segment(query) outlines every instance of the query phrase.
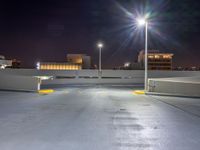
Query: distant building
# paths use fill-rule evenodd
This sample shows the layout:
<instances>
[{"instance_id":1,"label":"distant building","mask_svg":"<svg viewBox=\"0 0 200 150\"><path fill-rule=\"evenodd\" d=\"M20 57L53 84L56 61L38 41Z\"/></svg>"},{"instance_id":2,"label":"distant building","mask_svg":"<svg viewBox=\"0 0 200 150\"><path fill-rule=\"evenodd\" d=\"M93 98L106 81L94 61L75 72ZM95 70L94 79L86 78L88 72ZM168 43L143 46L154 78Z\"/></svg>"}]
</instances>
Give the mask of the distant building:
<instances>
[{"instance_id":1,"label":"distant building","mask_svg":"<svg viewBox=\"0 0 200 150\"><path fill-rule=\"evenodd\" d=\"M12 68L17 69L21 68L21 61L20 61L16 59L12 59L12 66L8 66L7 68Z\"/></svg>"},{"instance_id":2,"label":"distant building","mask_svg":"<svg viewBox=\"0 0 200 150\"><path fill-rule=\"evenodd\" d=\"M91 57L86 55L87 54L68 54L67 57L67 62L68 62L81 65L82 67L82 69L91 69Z\"/></svg>"},{"instance_id":3,"label":"distant building","mask_svg":"<svg viewBox=\"0 0 200 150\"><path fill-rule=\"evenodd\" d=\"M159 51L155 50L149 50L148 53L148 69L151 70L172 70L172 62L173 54L171 53L160 53ZM144 69L145 59L145 53L143 50L139 52L138 59L138 64L139 62Z\"/></svg>"},{"instance_id":4,"label":"distant building","mask_svg":"<svg viewBox=\"0 0 200 150\"><path fill-rule=\"evenodd\" d=\"M113 68L113 69L118 70L118 69L121 70L142 70L142 67L140 63L134 62L130 63L132 62L126 62L126 64L125 62L123 66Z\"/></svg>"},{"instance_id":5,"label":"distant building","mask_svg":"<svg viewBox=\"0 0 200 150\"><path fill-rule=\"evenodd\" d=\"M42 70L73 70L90 69L91 67L91 57L84 54L68 54L67 57L67 61L65 62L41 62L37 63L37 69Z\"/></svg>"},{"instance_id":6,"label":"distant building","mask_svg":"<svg viewBox=\"0 0 200 150\"><path fill-rule=\"evenodd\" d=\"M37 69L42 70L80 70L82 69L81 65L72 63L64 62L59 63L57 62L39 62L37 65Z\"/></svg>"},{"instance_id":7,"label":"distant building","mask_svg":"<svg viewBox=\"0 0 200 150\"><path fill-rule=\"evenodd\" d=\"M4 56L0 55L0 69L5 69L7 67L12 66L12 60L6 60Z\"/></svg>"}]
</instances>

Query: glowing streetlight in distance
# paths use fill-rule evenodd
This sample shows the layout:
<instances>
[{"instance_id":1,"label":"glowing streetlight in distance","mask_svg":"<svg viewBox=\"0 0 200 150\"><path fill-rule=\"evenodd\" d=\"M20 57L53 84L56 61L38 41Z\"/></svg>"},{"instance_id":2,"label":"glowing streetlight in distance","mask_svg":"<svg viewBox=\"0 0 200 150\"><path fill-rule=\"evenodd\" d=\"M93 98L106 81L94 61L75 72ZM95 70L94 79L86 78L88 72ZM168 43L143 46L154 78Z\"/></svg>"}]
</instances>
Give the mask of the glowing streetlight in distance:
<instances>
[{"instance_id":1,"label":"glowing streetlight in distance","mask_svg":"<svg viewBox=\"0 0 200 150\"><path fill-rule=\"evenodd\" d=\"M36 69L39 70L40 68L40 62L37 62L36 65Z\"/></svg>"},{"instance_id":2,"label":"glowing streetlight in distance","mask_svg":"<svg viewBox=\"0 0 200 150\"><path fill-rule=\"evenodd\" d=\"M101 58L102 60L101 56L101 52L103 47L103 43L99 42L97 45L99 49L99 72L101 72Z\"/></svg>"},{"instance_id":3,"label":"glowing streetlight in distance","mask_svg":"<svg viewBox=\"0 0 200 150\"><path fill-rule=\"evenodd\" d=\"M125 64L124 62L124 67L128 67L132 64L130 62L126 62Z\"/></svg>"},{"instance_id":4,"label":"glowing streetlight in distance","mask_svg":"<svg viewBox=\"0 0 200 150\"><path fill-rule=\"evenodd\" d=\"M102 48L103 46L103 44L101 43L99 43L97 44L98 48Z\"/></svg>"}]
</instances>

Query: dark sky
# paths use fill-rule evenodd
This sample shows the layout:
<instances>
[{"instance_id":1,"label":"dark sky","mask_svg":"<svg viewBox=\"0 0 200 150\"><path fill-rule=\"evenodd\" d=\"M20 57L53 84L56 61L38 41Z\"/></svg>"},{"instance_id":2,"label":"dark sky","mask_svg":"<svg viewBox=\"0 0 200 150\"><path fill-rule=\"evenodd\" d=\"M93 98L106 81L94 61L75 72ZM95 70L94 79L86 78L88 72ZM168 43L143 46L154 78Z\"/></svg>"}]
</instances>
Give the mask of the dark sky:
<instances>
[{"instance_id":1,"label":"dark sky","mask_svg":"<svg viewBox=\"0 0 200 150\"><path fill-rule=\"evenodd\" d=\"M122 64L127 61L134 61L138 51L144 48L144 38L142 32L138 30L132 30L133 18L139 13L150 12L149 47L151 49L158 49L164 52L172 52L175 54L174 65L195 66L200 66L200 18L200 3L196 0L14 0L2 0L0 3L0 54L4 55L8 58L16 58L22 61L23 67L33 67L37 61L66 61L66 53L85 53L92 56L95 63L98 61L98 51L96 47L96 42L100 40L106 44L103 50L103 67L106 68Z\"/></svg>"}]
</instances>

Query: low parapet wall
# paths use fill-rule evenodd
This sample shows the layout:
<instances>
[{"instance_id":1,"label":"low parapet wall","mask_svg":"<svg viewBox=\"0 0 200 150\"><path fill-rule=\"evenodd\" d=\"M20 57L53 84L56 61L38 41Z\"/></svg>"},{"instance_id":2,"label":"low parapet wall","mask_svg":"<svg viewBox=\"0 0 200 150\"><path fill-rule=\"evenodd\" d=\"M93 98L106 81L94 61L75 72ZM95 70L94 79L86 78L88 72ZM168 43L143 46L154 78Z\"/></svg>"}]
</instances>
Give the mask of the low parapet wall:
<instances>
[{"instance_id":1,"label":"low parapet wall","mask_svg":"<svg viewBox=\"0 0 200 150\"><path fill-rule=\"evenodd\" d=\"M3 90L8 90L25 91L36 91L40 89L40 83L39 79L34 77L28 76L11 75L2 73L0 73L0 89Z\"/></svg>"},{"instance_id":2,"label":"low parapet wall","mask_svg":"<svg viewBox=\"0 0 200 150\"><path fill-rule=\"evenodd\" d=\"M32 76L54 76L54 78L57 76L75 77L78 78L83 76L84 77L96 77L100 74L98 74L98 70L72 70L66 71L60 70L62 71L52 70L46 70L28 69L8 69L10 68L6 69L0 70L0 73L4 73L12 75ZM148 77L151 78L160 78L179 77L183 77L200 76L200 71L148 71ZM142 70L102 70L102 76L105 77L123 77L121 78L139 77L143 78L144 76L144 71Z\"/></svg>"},{"instance_id":3,"label":"low parapet wall","mask_svg":"<svg viewBox=\"0 0 200 150\"><path fill-rule=\"evenodd\" d=\"M53 85L60 85L79 84L121 84L121 85L125 84L129 84L133 85L138 84L143 85L144 83L144 71L142 70L102 70L101 74L98 70L75 70L65 71L47 70L25 69L6 69L4 70L0 70L0 74L4 74L16 76L30 77L37 76L51 76L54 80L50 80L42 81L42 85L49 85L50 88L52 84ZM200 76L200 71L148 71L148 77L151 78L159 78L178 77L183 77Z\"/></svg>"},{"instance_id":4,"label":"low parapet wall","mask_svg":"<svg viewBox=\"0 0 200 150\"><path fill-rule=\"evenodd\" d=\"M149 79L148 82L148 94L155 94L164 95L181 96L198 97L200 97L200 77L184 77L180 78L171 78L153 79Z\"/></svg>"}]
</instances>

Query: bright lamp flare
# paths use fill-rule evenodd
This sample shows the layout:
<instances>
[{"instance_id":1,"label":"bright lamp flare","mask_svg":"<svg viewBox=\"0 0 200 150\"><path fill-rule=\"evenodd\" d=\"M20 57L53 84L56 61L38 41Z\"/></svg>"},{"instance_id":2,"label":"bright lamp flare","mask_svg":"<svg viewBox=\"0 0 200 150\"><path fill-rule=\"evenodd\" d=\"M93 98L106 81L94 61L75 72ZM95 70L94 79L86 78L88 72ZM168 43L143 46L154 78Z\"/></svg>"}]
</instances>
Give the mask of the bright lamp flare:
<instances>
[{"instance_id":1,"label":"bright lamp flare","mask_svg":"<svg viewBox=\"0 0 200 150\"><path fill-rule=\"evenodd\" d=\"M36 65L36 69L39 70L40 68L40 62L37 62Z\"/></svg>"},{"instance_id":2,"label":"bright lamp flare","mask_svg":"<svg viewBox=\"0 0 200 150\"><path fill-rule=\"evenodd\" d=\"M98 47L101 48L103 47L103 44L102 43L98 43Z\"/></svg>"},{"instance_id":3,"label":"bright lamp flare","mask_svg":"<svg viewBox=\"0 0 200 150\"><path fill-rule=\"evenodd\" d=\"M142 18L138 19L137 20L139 26L144 26L146 23L146 19Z\"/></svg>"}]
</instances>

